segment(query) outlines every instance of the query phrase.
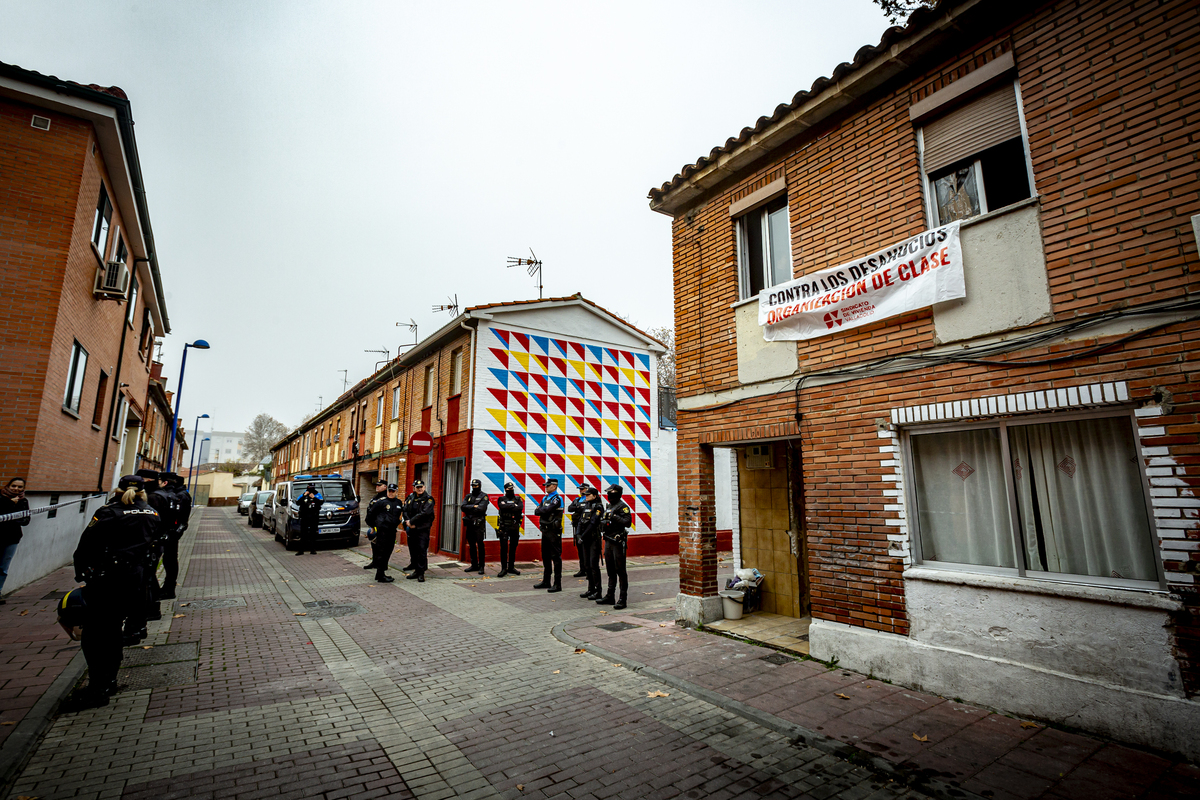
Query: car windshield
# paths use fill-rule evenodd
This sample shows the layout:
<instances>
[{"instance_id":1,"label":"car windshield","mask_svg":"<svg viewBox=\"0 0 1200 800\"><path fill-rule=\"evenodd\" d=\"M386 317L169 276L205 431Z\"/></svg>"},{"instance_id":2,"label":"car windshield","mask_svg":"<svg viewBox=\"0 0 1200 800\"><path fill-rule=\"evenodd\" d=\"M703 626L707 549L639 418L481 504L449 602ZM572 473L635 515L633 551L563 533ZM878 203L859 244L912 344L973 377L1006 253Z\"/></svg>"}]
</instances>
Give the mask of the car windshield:
<instances>
[{"instance_id":1,"label":"car windshield","mask_svg":"<svg viewBox=\"0 0 1200 800\"><path fill-rule=\"evenodd\" d=\"M247 493L243 495L242 495L240 499L244 501L247 501L253 499L254 495L253 493Z\"/></svg>"},{"instance_id":2,"label":"car windshield","mask_svg":"<svg viewBox=\"0 0 1200 800\"><path fill-rule=\"evenodd\" d=\"M297 501L303 494L309 485L315 485L318 493L325 502L340 502L353 501L355 497L349 481L314 481L295 485L293 490Z\"/></svg>"},{"instance_id":3,"label":"car windshield","mask_svg":"<svg viewBox=\"0 0 1200 800\"><path fill-rule=\"evenodd\" d=\"M269 491L265 491L263 492L259 492L255 501L259 503L265 502L271 499L273 492Z\"/></svg>"}]
</instances>

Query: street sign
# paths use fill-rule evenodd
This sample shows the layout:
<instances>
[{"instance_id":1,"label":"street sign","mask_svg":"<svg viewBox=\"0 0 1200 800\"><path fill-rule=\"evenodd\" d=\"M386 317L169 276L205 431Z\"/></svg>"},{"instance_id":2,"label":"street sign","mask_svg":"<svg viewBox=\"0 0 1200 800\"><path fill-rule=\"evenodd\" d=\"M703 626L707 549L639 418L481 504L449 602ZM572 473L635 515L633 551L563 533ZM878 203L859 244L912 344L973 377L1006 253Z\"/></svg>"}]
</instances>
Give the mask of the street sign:
<instances>
[{"instance_id":1,"label":"street sign","mask_svg":"<svg viewBox=\"0 0 1200 800\"><path fill-rule=\"evenodd\" d=\"M433 446L433 441L432 437L428 432L422 431L418 431L411 436L408 444L409 450L412 454L419 455L423 455L429 453Z\"/></svg>"}]
</instances>

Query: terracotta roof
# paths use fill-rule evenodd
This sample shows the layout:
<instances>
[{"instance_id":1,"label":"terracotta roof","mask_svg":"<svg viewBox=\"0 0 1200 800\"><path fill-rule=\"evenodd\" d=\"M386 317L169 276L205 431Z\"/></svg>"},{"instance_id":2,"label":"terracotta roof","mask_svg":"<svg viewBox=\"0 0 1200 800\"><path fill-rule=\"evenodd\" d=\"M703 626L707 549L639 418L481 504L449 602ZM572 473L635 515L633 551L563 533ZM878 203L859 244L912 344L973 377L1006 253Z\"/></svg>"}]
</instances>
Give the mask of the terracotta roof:
<instances>
[{"instance_id":1,"label":"terracotta roof","mask_svg":"<svg viewBox=\"0 0 1200 800\"><path fill-rule=\"evenodd\" d=\"M646 332L607 309L585 298L580 292L570 296L491 303L468 307L466 312L479 311L495 308L555 302L563 302L580 301L607 315L620 324L636 331L641 335L665 347L663 343L652 335Z\"/></svg>"},{"instance_id":2,"label":"terracotta roof","mask_svg":"<svg viewBox=\"0 0 1200 800\"><path fill-rule=\"evenodd\" d=\"M863 67L870 61L887 52L892 45L929 23L946 8L957 4L962 0L942 0L932 7L922 7L912 13L903 27L893 26L885 31L877 45L865 45L857 51L852 62L844 62L835 67L830 76L817 78L808 90L802 90L793 97L790 103L777 106L772 115L760 117L753 127L745 127L736 137L728 138L723 145L713 148L707 156L703 156L694 163L683 167L672 179L649 191L648 197L652 203L660 200L667 194L684 183L691 177L718 160L721 156L731 153L756 135L760 134L809 101Z\"/></svg>"},{"instance_id":3,"label":"terracotta roof","mask_svg":"<svg viewBox=\"0 0 1200 800\"><path fill-rule=\"evenodd\" d=\"M102 93L127 101L128 97L124 90L116 86L105 87L95 84L86 84L59 78L53 75L48 75L16 65L0 62L0 66L8 67L19 73L24 73L26 77L32 77Z\"/></svg>"}]
</instances>

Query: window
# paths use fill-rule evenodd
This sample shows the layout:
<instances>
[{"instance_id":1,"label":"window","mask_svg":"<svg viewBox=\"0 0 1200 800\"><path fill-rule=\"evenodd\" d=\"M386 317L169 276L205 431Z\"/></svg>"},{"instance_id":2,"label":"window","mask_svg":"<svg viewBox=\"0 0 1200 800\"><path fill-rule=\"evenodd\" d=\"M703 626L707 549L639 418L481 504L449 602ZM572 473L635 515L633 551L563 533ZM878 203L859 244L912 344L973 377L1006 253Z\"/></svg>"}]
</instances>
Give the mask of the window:
<instances>
[{"instance_id":1,"label":"window","mask_svg":"<svg viewBox=\"0 0 1200 800\"><path fill-rule=\"evenodd\" d=\"M384 410L384 393L380 392L377 396L377 401L376 427L381 426L383 422Z\"/></svg>"},{"instance_id":2,"label":"window","mask_svg":"<svg viewBox=\"0 0 1200 800\"><path fill-rule=\"evenodd\" d=\"M912 430L907 433L910 486L910 512L921 561L1015 572L1030 577L1070 576L1095 582L1160 582L1154 536L1131 416L1102 415L1041 416L966 427Z\"/></svg>"},{"instance_id":3,"label":"window","mask_svg":"<svg viewBox=\"0 0 1200 800\"><path fill-rule=\"evenodd\" d=\"M460 348L451 352L451 364L450 387L449 393L451 396L461 394L462 388L463 350Z\"/></svg>"},{"instance_id":4,"label":"window","mask_svg":"<svg viewBox=\"0 0 1200 800\"><path fill-rule=\"evenodd\" d=\"M398 384L392 388L392 410L391 415L392 419L398 419L400 408L400 397L399 384Z\"/></svg>"},{"instance_id":5,"label":"window","mask_svg":"<svg viewBox=\"0 0 1200 800\"><path fill-rule=\"evenodd\" d=\"M738 218L737 223L741 299L749 299L759 294L763 289L792 279L790 232L787 198L783 196Z\"/></svg>"},{"instance_id":6,"label":"window","mask_svg":"<svg viewBox=\"0 0 1200 800\"><path fill-rule=\"evenodd\" d=\"M364 400L361 405L361 412L359 417L360 423L360 432L365 432L367 424L367 410L368 402Z\"/></svg>"},{"instance_id":7,"label":"window","mask_svg":"<svg viewBox=\"0 0 1200 800\"><path fill-rule=\"evenodd\" d=\"M124 428L124 418L127 408L127 402L124 393L118 393L117 402L118 403L113 417L111 437L116 440L120 440L121 435Z\"/></svg>"},{"instance_id":8,"label":"window","mask_svg":"<svg viewBox=\"0 0 1200 800\"><path fill-rule=\"evenodd\" d=\"M127 323L132 326L134 321L139 288L136 274L131 275L126 318ZM139 342L139 353L144 350L145 338L145 327L143 327L143 332ZM124 249L122 244L120 249Z\"/></svg>"},{"instance_id":9,"label":"window","mask_svg":"<svg viewBox=\"0 0 1200 800\"><path fill-rule=\"evenodd\" d=\"M102 183L95 213L92 241L99 250L102 256L107 253L113 207L111 203L106 189Z\"/></svg>"},{"instance_id":10,"label":"window","mask_svg":"<svg viewBox=\"0 0 1200 800\"><path fill-rule=\"evenodd\" d=\"M922 162L925 171L932 223L935 227L982 214L1031 197L1030 172L1022 130L1015 84L1006 83L923 125L921 132Z\"/></svg>"},{"instance_id":11,"label":"window","mask_svg":"<svg viewBox=\"0 0 1200 800\"><path fill-rule=\"evenodd\" d=\"M123 264L127 262L128 252L118 226L115 230L115 245L111 260Z\"/></svg>"},{"instance_id":12,"label":"window","mask_svg":"<svg viewBox=\"0 0 1200 800\"><path fill-rule=\"evenodd\" d=\"M92 424L97 427L101 425L104 402L107 387L108 377L107 372L101 371L99 377L97 389L95 405L93 413Z\"/></svg>"},{"instance_id":13,"label":"window","mask_svg":"<svg viewBox=\"0 0 1200 800\"><path fill-rule=\"evenodd\" d=\"M64 409L76 415L79 414L82 392L88 354L86 350L76 341L73 345L68 370L68 378L64 393L63 404Z\"/></svg>"},{"instance_id":14,"label":"window","mask_svg":"<svg viewBox=\"0 0 1200 800\"><path fill-rule=\"evenodd\" d=\"M423 407L429 407L433 405L434 395L434 367L431 365L426 365L424 372L423 395Z\"/></svg>"}]
</instances>

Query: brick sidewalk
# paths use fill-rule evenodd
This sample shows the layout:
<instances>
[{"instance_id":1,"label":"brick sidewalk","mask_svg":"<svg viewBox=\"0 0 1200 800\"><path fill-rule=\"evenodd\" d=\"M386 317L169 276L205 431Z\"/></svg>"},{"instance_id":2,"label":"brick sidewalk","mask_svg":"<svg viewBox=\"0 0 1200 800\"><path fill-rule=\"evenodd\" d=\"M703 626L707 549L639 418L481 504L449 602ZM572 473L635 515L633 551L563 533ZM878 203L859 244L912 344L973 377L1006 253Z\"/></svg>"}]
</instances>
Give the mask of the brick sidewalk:
<instances>
[{"instance_id":1,"label":"brick sidewalk","mask_svg":"<svg viewBox=\"0 0 1200 800\"><path fill-rule=\"evenodd\" d=\"M757 645L699 631L686 630L660 620L671 611L664 606L665 614L625 613L565 625L565 633L594 648L601 649L627 665L644 666L665 674L677 687L699 687L727 699L726 707L744 707L776 717L784 730L790 724L884 759L907 775L932 778L994 800L1144 798L1200 797L1200 768L1161 755L1011 717L890 684L819 662L790 657ZM633 627L613 631L599 626L623 622Z\"/></svg>"},{"instance_id":2,"label":"brick sidewalk","mask_svg":"<svg viewBox=\"0 0 1200 800\"><path fill-rule=\"evenodd\" d=\"M611 611L579 598L584 580L565 576L562 594L533 590L541 567L522 567L524 575L502 579L465 574L459 566L433 567L426 582L375 583L364 565L367 546L296 556L227 509L204 509L180 544L181 586L143 647L128 648L119 681L124 686L107 707L57 716L12 786L10 798L292 798L447 797L579 800L617 798L843 798L851 800L918 798L921 792L869 769L800 742L694 695L562 644L551 630L579 617L612 620ZM30 630L0 652L32 697L74 650L54 625L50 601L35 601L52 589L71 588L65 572L17 594L44 608L21 619ZM675 559L631 559L631 612L660 608L677 593ZM408 554L401 547L392 561L397 578Z\"/></svg>"}]
</instances>

